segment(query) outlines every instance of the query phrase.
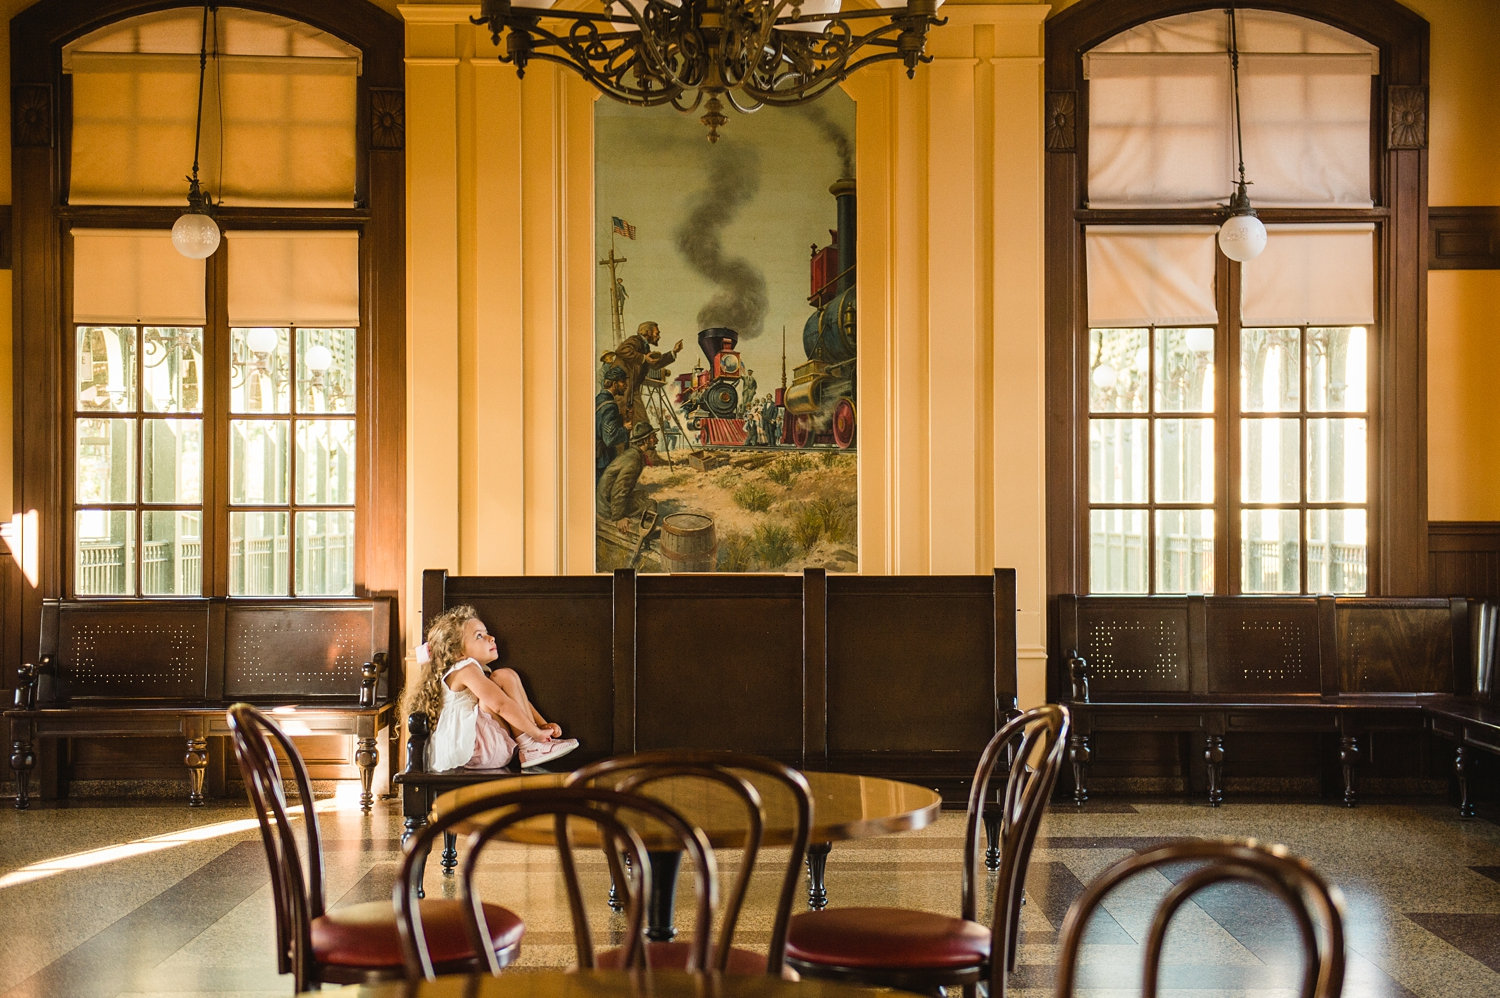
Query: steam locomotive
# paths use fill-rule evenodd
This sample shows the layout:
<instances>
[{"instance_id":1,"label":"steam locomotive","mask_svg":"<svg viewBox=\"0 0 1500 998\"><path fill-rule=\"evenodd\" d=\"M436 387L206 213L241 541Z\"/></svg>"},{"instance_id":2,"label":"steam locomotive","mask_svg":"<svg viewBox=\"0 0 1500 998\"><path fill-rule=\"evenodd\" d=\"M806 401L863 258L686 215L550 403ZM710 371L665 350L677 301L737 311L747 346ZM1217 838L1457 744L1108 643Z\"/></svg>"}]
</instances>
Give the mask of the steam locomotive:
<instances>
[{"instance_id":1,"label":"steam locomotive","mask_svg":"<svg viewBox=\"0 0 1500 998\"><path fill-rule=\"evenodd\" d=\"M779 439L763 443L805 447L830 444L842 449L852 448L856 438L856 379L857 369L855 253L856 210L854 181L842 178L829 188L836 200L837 228L828 247L812 247L809 303L816 309L803 326L803 346L807 361L795 367L791 385L775 391L775 404L781 411ZM739 417L745 365L737 347L739 332L722 326L701 330L697 339L708 366L675 377L677 406L701 444L712 446L744 446L749 438L744 420Z\"/></svg>"}]
</instances>

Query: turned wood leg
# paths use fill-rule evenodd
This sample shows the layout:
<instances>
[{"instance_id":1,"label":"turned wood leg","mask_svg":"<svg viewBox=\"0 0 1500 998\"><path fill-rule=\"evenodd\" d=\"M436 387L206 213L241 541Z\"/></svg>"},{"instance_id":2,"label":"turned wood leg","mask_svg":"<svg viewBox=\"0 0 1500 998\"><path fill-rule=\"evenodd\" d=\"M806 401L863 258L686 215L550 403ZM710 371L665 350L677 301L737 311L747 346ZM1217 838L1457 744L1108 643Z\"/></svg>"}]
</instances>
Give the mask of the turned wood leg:
<instances>
[{"instance_id":1,"label":"turned wood leg","mask_svg":"<svg viewBox=\"0 0 1500 998\"><path fill-rule=\"evenodd\" d=\"M379 753L376 739L372 737L358 739L355 761L359 769L362 788L360 803L362 811L367 812L371 811L373 802L372 788L374 772L379 760Z\"/></svg>"},{"instance_id":2,"label":"turned wood leg","mask_svg":"<svg viewBox=\"0 0 1500 998\"><path fill-rule=\"evenodd\" d=\"M15 808L23 810L29 808L29 778L36 761L32 742L24 739L14 739L10 761L17 785L17 794Z\"/></svg>"},{"instance_id":3,"label":"turned wood leg","mask_svg":"<svg viewBox=\"0 0 1500 998\"><path fill-rule=\"evenodd\" d=\"M675 937L674 914L676 882L682 854L676 850L648 850L648 856L651 872L651 894L649 898L647 938L653 941L669 941Z\"/></svg>"},{"instance_id":4,"label":"turned wood leg","mask_svg":"<svg viewBox=\"0 0 1500 998\"><path fill-rule=\"evenodd\" d=\"M806 859L808 874L808 907L813 910L821 910L826 908L828 901L825 880L827 858L831 850L831 842L823 842L809 844Z\"/></svg>"},{"instance_id":5,"label":"turned wood leg","mask_svg":"<svg viewBox=\"0 0 1500 998\"><path fill-rule=\"evenodd\" d=\"M1223 735L1210 733L1205 736L1205 758L1207 769L1208 791L1208 801L1211 807L1219 807L1223 800L1222 779L1222 764L1224 756Z\"/></svg>"},{"instance_id":6,"label":"turned wood leg","mask_svg":"<svg viewBox=\"0 0 1500 998\"><path fill-rule=\"evenodd\" d=\"M204 788L208 755L206 737L189 737L186 742L185 764L188 768L189 793L188 802L190 806L202 806L204 802Z\"/></svg>"},{"instance_id":7,"label":"turned wood leg","mask_svg":"<svg viewBox=\"0 0 1500 998\"><path fill-rule=\"evenodd\" d=\"M1345 735L1340 737L1340 746L1339 755L1344 783L1343 802L1345 807L1354 807L1356 802L1356 794L1354 786L1354 771L1360 754L1360 750L1357 736Z\"/></svg>"},{"instance_id":8,"label":"turned wood leg","mask_svg":"<svg viewBox=\"0 0 1500 998\"><path fill-rule=\"evenodd\" d=\"M624 907L623 898L622 898L617 885L612 878L609 890L607 902L611 910L616 911L623 911ZM632 864L629 854L622 857L623 866L628 870Z\"/></svg>"},{"instance_id":9,"label":"turned wood leg","mask_svg":"<svg viewBox=\"0 0 1500 998\"><path fill-rule=\"evenodd\" d=\"M428 823L425 818L414 816L407 816L404 820L401 841L404 850L409 839ZM430 851L430 847L423 847L415 863L417 894L418 898L426 897L423 883L426 862Z\"/></svg>"},{"instance_id":10,"label":"turned wood leg","mask_svg":"<svg viewBox=\"0 0 1500 998\"><path fill-rule=\"evenodd\" d=\"M984 854L985 866L988 871L994 872L999 870L1000 865L999 835L1001 818L1000 809L1001 805L997 802L991 801L983 804L982 817L986 833L987 847Z\"/></svg>"},{"instance_id":11,"label":"turned wood leg","mask_svg":"<svg viewBox=\"0 0 1500 998\"><path fill-rule=\"evenodd\" d=\"M1459 745L1456 751L1454 765L1458 781L1459 793L1459 817L1464 818L1471 818L1475 816L1476 811L1469 797L1468 778L1468 754L1465 746ZM18 801L17 807L21 806Z\"/></svg>"},{"instance_id":12,"label":"turned wood leg","mask_svg":"<svg viewBox=\"0 0 1500 998\"><path fill-rule=\"evenodd\" d=\"M1090 736L1075 730L1069 737L1068 755L1072 766L1074 778L1074 789L1073 794L1075 804L1080 805L1089 800L1086 786L1087 770L1091 760Z\"/></svg>"},{"instance_id":13,"label":"turned wood leg","mask_svg":"<svg viewBox=\"0 0 1500 998\"><path fill-rule=\"evenodd\" d=\"M457 832L443 832L444 848L441 857L441 867L445 876L451 876L456 868L457 864L457 852L456 848Z\"/></svg>"}]
</instances>

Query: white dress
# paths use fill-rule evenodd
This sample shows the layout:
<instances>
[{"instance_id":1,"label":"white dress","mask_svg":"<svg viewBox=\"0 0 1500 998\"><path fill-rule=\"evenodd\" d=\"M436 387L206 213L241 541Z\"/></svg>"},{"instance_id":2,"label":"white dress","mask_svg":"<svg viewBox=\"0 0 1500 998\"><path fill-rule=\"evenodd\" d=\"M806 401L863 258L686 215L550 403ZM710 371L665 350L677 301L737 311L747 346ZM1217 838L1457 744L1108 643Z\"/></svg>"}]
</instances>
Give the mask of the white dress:
<instances>
[{"instance_id":1,"label":"white dress","mask_svg":"<svg viewBox=\"0 0 1500 998\"><path fill-rule=\"evenodd\" d=\"M515 742L505 725L488 712L481 710L477 697L467 689L454 689L448 685L448 678L461 668L477 665L488 676L491 670L469 658L447 669L443 677L444 698L436 729L428 746L428 771L437 772L463 766L479 768L500 768L509 764L515 749Z\"/></svg>"}]
</instances>

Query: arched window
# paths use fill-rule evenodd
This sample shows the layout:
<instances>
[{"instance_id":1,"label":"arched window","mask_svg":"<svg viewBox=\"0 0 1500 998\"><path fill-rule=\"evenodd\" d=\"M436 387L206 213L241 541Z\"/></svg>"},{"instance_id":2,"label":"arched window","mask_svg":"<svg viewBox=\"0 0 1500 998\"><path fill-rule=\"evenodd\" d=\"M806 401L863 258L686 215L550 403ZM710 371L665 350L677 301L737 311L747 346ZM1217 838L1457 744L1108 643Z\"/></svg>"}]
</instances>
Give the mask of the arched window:
<instances>
[{"instance_id":1,"label":"arched window","mask_svg":"<svg viewBox=\"0 0 1500 998\"><path fill-rule=\"evenodd\" d=\"M1423 207L1424 113L1426 24L1396 4L1296 3L1234 9L1244 163L1252 200L1270 235L1264 254L1243 264L1227 259L1214 237L1236 178L1236 139L1229 55L1230 11L1184 2L1112 3L1083 0L1048 21L1047 272L1049 591L1150 593L1421 592L1427 510L1420 475L1390 473L1426 463L1419 376Z\"/></svg>"},{"instance_id":2,"label":"arched window","mask_svg":"<svg viewBox=\"0 0 1500 998\"><path fill-rule=\"evenodd\" d=\"M22 508L38 512L41 558L22 610L23 647L32 647L33 601L56 596L334 596L400 588L402 579L404 456L399 428L404 400L404 259L401 23L364 0L344 0L312 6L269 0L212 8L114 0L86 6L43 0L13 20L16 335L24 373L18 383L17 476ZM196 147L202 185L211 193L225 237L212 257L195 261L176 253L168 233L184 207ZM203 82L201 143L196 129L201 45L209 51Z\"/></svg>"}]
</instances>

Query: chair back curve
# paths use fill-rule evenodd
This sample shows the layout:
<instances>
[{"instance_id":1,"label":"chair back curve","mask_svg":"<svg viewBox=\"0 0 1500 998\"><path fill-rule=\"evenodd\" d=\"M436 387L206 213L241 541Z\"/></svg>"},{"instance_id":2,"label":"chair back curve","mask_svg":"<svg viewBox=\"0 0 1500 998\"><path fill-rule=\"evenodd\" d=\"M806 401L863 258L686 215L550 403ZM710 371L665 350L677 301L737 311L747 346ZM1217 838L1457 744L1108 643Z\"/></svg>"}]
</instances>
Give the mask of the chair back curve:
<instances>
[{"instance_id":1,"label":"chair back curve","mask_svg":"<svg viewBox=\"0 0 1500 998\"><path fill-rule=\"evenodd\" d=\"M1299 998L1340 998L1346 961L1340 895L1305 860L1291 854L1285 847L1248 840L1182 840L1134 854L1114 863L1090 883L1068 911L1061 928L1055 998L1071 998L1078 973L1079 952L1088 921L1113 889L1136 874L1170 865L1189 864L1190 870L1172 883L1158 903L1146 941L1141 992L1144 998L1155 998L1158 992L1159 971L1166 930L1172 918L1196 893L1212 885L1233 881L1256 885L1283 902L1296 925L1304 959Z\"/></svg>"},{"instance_id":2,"label":"chair back curve","mask_svg":"<svg viewBox=\"0 0 1500 998\"><path fill-rule=\"evenodd\" d=\"M725 896L712 958L713 968L721 973L730 969L734 935L766 833L766 809L762 792L742 774L759 774L777 785L785 799L777 801L775 814L789 818L786 823L777 822L778 835L789 833L789 854L781 874L764 969L770 977L783 974L788 923L797 893L810 836L812 819L811 792L805 776L785 764L764 756L728 750L663 749L607 758L580 768L567 778L570 785L608 785L616 789L651 794L653 785L675 780L702 779L723 786L744 812L743 855L733 884ZM689 821L699 816L685 803L678 808Z\"/></svg>"},{"instance_id":3,"label":"chair back curve","mask_svg":"<svg viewBox=\"0 0 1500 998\"><path fill-rule=\"evenodd\" d=\"M311 781L303 758L290 739L268 715L248 703L236 703L226 711L250 804L255 811L270 869L276 925L278 972L294 972L300 981L310 970L312 921L325 913L324 886L324 864L319 824L314 804ZM290 818L285 787L276 754L277 747L288 762L302 811L304 830L301 843Z\"/></svg>"},{"instance_id":4,"label":"chair back curve","mask_svg":"<svg viewBox=\"0 0 1500 998\"><path fill-rule=\"evenodd\" d=\"M990 995L1004 995L1006 971L1014 969L1026 874L1039 826L1062 766L1071 719L1067 706L1047 704L1027 710L1009 720L991 739L980 756L971 786L966 820L961 899L962 918L975 922L979 892L978 869L982 861L980 833L992 781L1004 775L996 803L999 813L999 859L991 918Z\"/></svg>"},{"instance_id":5,"label":"chair back curve","mask_svg":"<svg viewBox=\"0 0 1500 998\"><path fill-rule=\"evenodd\" d=\"M653 835L664 835L685 856L697 893L695 939L702 938L692 970L706 967L708 930L718 889L714 853L706 837L670 807L640 794L586 786L559 786L509 790L503 789L465 801L424 826L407 847L392 891L408 980L435 979L419 902L421 865L437 837L466 830L466 853L458 871L458 898L468 914L463 923L472 947L486 953L491 974L503 968L492 951L484 946L484 903L475 885L475 874L487 846L506 839L531 843L540 836L556 845L573 925L578 967L589 970L595 966L593 943L574 851L576 841L603 849L612 878L622 896L626 917L625 945L630 966L640 961L651 888L651 865L647 847L636 828L644 818L652 823ZM580 837L572 820L593 828L594 835Z\"/></svg>"}]
</instances>

